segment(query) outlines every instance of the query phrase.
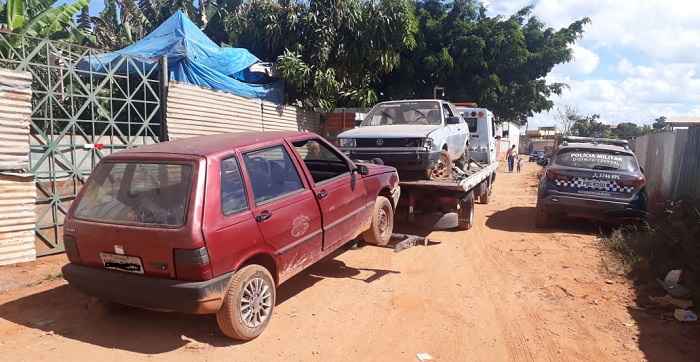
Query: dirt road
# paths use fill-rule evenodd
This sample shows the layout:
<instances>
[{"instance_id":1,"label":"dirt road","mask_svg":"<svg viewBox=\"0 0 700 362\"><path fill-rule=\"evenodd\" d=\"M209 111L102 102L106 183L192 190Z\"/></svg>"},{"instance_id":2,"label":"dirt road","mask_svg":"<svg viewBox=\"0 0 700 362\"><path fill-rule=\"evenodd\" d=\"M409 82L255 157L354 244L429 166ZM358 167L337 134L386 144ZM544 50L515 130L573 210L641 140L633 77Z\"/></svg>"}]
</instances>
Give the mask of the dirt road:
<instances>
[{"instance_id":1,"label":"dirt road","mask_svg":"<svg viewBox=\"0 0 700 362\"><path fill-rule=\"evenodd\" d=\"M599 246L596 228L580 222L554 230L539 231L533 225L536 165L528 163L522 175L499 173L493 200L489 205L477 205L476 226L469 232L431 232L430 237L442 243L425 247L416 247L400 252L370 246L345 250L298 275L280 288L277 308L268 329L259 339L246 343L233 343L219 334L214 318L144 311L130 308L112 309L69 288L56 273L65 260L63 256L42 259L38 266L0 267L0 281L13 280L13 287L0 293L0 359L7 361L67 360L112 361L149 360L190 361L416 361L416 353L427 352L437 361L580 361L696 360L698 355L698 326L677 324L636 306L640 298L631 282L619 274Z\"/></svg>"}]
</instances>

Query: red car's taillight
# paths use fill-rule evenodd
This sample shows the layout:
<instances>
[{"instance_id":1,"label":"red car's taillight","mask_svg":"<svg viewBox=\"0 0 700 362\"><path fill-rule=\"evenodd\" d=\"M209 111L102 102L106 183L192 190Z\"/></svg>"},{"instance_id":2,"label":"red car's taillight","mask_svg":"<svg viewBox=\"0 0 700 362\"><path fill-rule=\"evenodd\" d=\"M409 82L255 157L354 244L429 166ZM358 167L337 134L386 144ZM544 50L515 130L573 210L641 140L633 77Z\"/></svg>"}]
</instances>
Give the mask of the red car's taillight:
<instances>
[{"instance_id":1,"label":"red car's taillight","mask_svg":"<svg viewBox=\"0 0 700 362\"><path fill-rule=\"evenodd\" d=\"M207 247L202 247L197 249L174 249L174 256L175 272L177 280L196 281L200 281L207 280L212 278L212 272Z\"/></svg>"},{"instance_id":2,"label":"red car's taillight","mask_svg":"<svg viewBox=\"0 0 700 362\"><path fill-rule=\"evenodd\" d=\"M75 263L80 263L81 261L80 254L78 248L77 243L74 237L69 235L64 235L63 243L65 248L66 254L70 262Z\"/></svg>"}]
</instances>

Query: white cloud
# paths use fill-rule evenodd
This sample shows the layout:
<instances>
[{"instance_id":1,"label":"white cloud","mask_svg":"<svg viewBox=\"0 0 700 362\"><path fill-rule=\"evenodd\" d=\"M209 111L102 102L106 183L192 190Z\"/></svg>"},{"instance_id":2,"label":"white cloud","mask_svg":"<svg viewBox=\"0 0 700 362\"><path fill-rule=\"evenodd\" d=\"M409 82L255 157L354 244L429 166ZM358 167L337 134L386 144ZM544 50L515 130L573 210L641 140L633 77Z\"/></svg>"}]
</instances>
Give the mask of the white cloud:
<instances>
[{"instance_id":1,"label":"white cloud","mask_svg":"<svg viewBox=\"0 0 700 362\"><path fill-rule=\"evenodd\" d=\"M590 18L592 22L586 29L584 38L589 47L609 47L613 49L619 46L641 51L653 59L667 59L688 61L700 59L700 2L696 0L540 0L535 2L534 13L547 24L556 28L566 26L573 21L586 17ZM490 13L510 15L516 10L534 2L530 0L491 0L484 2L490 9Z\"/></svg>"},{"instance_id":2,"label":"white cloud","mask_svg":"<svg viewBox=\"0 0 700 362\"><path fill-rule=\"evenodd\" d=\"M565 82L570 86L561 95L552 98L556 107L562 108L566 105L571 105L584 114L600 114L604 121L613 124L625 121L649 123L658 116L675 116L696 114L700 107L700 80L696 76L696 64L682 64L660 65L652 67L634 65L624 59L617 64L617 69L627 76L620 79L578 79L569 75L556 72L548 77L549 81ZM556 111L536 115L530 122L530 126L550 125L556 122Z\"/></svg>"},{"instance_id":3,"label":"white cloud","mask_svg":"<svg viewBox=\"0 0 700 362\"><path fill-rule=\"evenodd\" d=\"M659 116L700 115L700 79L698 75L700 58L700 0L539 0L534 2L534 12L544 23L556 28L566 26L573 21L586 17L592 19L581 40L574 46L574 62L557 66L548 78L565 82L571 87L560 96L552 98L557 106L573 105L582 113L599 113L603 119L613 123L624 121L638 121L649 122ZM490 14L511 14L518 9L533 2L532 0L490 0ZM553 124L556 111L536 115L531 121L530 125Z\"/></svg>"},{"instance_id":4,"label":"white cloud","mask_svg":"<svg viewBox=\"0 0 700 362\"><path fill-rule=\"evenodd\" d=\"M600 62L600 57L594 52L577 44L572 46L573 58L571 62L566 64L560 65L557 70L564 73L571 73L585 75L593 73L597 68Z\"/></svg>"},{"instance_id":5,"label":"white cloud","mask_svg":"<svg viewBox=\"0 0 700 362\"><path fill-rule=\"evenodd\" d=\"M680 61L700 60L700 24L697 20L700 16L700 3L696 0L614 0L540 0L535 7L535 14L540 17L547 23L558 27L566 25L576 19L587 16L592 20L585 34L585 42L596 47L608 47L613 49L620 46L643 52L652 59L658 59Z\"/></svg>"}]
</instances>

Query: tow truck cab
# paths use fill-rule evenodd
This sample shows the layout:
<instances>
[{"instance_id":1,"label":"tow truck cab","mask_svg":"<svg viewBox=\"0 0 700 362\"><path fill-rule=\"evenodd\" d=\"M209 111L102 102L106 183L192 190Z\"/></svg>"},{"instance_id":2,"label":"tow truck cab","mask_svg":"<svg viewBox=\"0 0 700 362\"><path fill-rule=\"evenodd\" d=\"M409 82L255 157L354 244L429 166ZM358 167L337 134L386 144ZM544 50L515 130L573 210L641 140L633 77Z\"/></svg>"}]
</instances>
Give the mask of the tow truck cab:
<instances>
[{"instance_id":1,"label":"tow truck cab","mask_svg":"<svg viewBox=\"0 0 700 362\"><path fill-rule=\"evenodd\" d=\"M461 106L457 102L457 111L464 119L468 125L470 134L469 149L470 158L478 162L489 164L496 161L495 138L495 123L493 113L486 108L482 108Z\"/></svg>"}]
</instances>

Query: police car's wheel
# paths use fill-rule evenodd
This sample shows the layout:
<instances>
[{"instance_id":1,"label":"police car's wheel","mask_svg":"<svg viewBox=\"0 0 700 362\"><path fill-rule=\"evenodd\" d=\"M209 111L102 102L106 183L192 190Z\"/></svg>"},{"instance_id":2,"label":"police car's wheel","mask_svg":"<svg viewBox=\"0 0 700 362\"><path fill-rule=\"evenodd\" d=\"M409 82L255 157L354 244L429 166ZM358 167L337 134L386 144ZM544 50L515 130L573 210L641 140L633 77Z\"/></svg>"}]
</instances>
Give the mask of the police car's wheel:
<instances>
[{"instance_id":1,"label":"police car's wheel","mask_svg":"<svg viewBox=\"0 0 700 362\"><path fill-rule=\"evenodd\" d=\"M535 222L535 226L538 228L542 228L549 227L551 224L551 217L549 213L545 211L542 207L538 205L536 209Z\"/></svg>"}]
</instances>

